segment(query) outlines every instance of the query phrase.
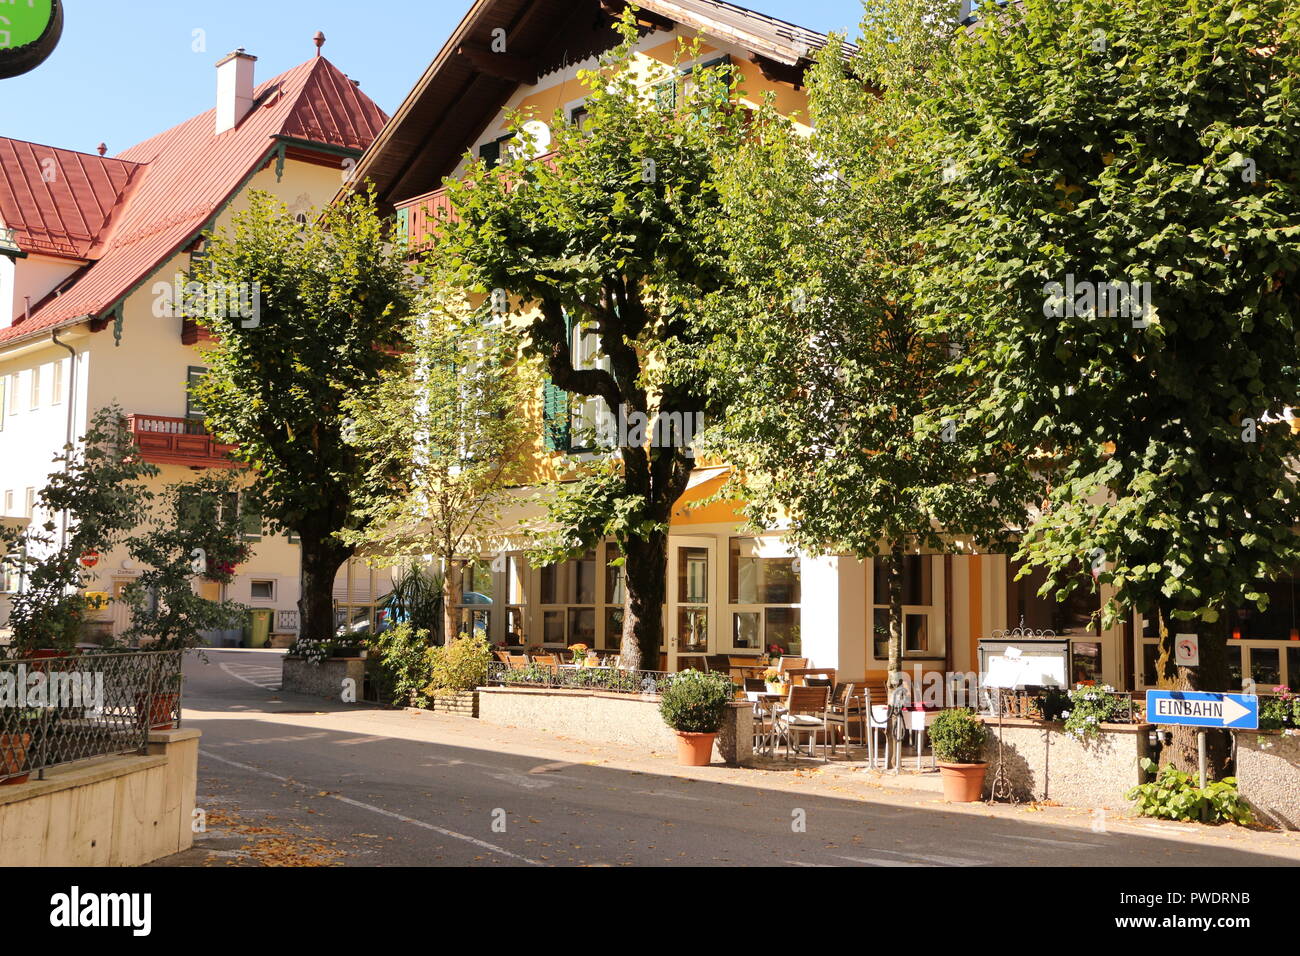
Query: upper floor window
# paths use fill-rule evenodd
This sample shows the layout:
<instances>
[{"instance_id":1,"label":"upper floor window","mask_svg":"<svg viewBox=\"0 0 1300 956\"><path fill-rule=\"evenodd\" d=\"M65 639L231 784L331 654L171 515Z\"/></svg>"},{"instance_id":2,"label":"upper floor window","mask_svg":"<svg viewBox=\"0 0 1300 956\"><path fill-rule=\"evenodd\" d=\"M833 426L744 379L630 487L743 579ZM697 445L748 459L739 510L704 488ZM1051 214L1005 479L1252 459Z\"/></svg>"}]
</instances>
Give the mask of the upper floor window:
<instances>
[{"instance_id":1,"label":"upper floor window","mask_svg":"<svg viewBox=\"0 0 1300 956\"><path fill-rule=\"evenodd\" d=\"M29 391L29 410L35 410L40 407L41 385L40 366L35 366L30 370Z\"/></svg>"}]
</instances>

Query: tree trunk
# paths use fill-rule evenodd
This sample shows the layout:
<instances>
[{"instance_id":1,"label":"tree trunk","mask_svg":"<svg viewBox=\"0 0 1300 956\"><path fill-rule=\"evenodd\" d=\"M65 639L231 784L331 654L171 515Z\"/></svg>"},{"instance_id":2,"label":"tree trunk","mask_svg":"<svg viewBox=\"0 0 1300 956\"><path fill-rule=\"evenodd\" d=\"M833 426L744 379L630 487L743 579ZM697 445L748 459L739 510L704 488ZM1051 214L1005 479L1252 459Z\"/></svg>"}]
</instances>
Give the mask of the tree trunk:
<instances>
[{"instance_id":1,"label":"tree trunk","mask_svg":"<svg viewBox=\"0 0 1300 956\"><path fill-rule=\"evenodd\" d=\"M442 623L442 645L451 645L459 636L459 623L457 619L457 581L459 577L454 559L445 557L443 563L445 571L443 576L442 601L443 618Z\"/></svg>"},{"instance_id":2,"label":"tree trunk","mask_svg":"<svg viewBox=\"0 0 1300 956\"><path fill-rule=\"evenodd\" d=\"M627 669L659 670L660 646L664 639L663 609L666 597L668 535L664 531L654 531L643 540L629 540L624 544L625 562L625 597L623 629L620 652L623 667Z\"/></svg>"},{"instance_id":3,"label":"tree trunk","mask_svg":"<svg viewBox=\"0 0 1300 956\"><path fill-rule=\"evenodd\" d=\"M1160 689L1177 690L1240 691L1228 686L1226 640L1230 619L1226 613L1216 624L1193 621L1176 620L1172 616L1175 607L1162 605L1159 610L1159 647L1157 661L1157 685ZM1161 752L1161 764L1172 764L1180 770L1194 774L1199 771L1198 727L1169 726L1165 728L1173 737ZM1220 779L1228 774L1231 748L1228 730L1207 730L1207 772L1210 779ZM1176 664L1174 643L1177 634L1198 634L1200 665L1196 667L1183 667Z\"/></svg>"},{"instance_id":4,"label":"tree trunk","mask_svg":"<svg viewBox=\"0 0 1300 956\"><path fill-rule=\"evenodd\" d=\"M903 630L904 552L902 544L896 542L891 545L888 565L889 615L888 670L888 686L891 692L902 682L903 638Z\"/></svg>"},{"instance_id":5,"label":"tree trunk","mask_svg":"<svg viewBox=\"0 0 1300 956\"><path fill-rule=\"evenodd\" d=\"M335 635L333 590L337 572L353 554L353 548L340 542L330 534L299 528L301 544L299 617L301 638L311 640L331 640Z\"/></svg>"}]
</instances>

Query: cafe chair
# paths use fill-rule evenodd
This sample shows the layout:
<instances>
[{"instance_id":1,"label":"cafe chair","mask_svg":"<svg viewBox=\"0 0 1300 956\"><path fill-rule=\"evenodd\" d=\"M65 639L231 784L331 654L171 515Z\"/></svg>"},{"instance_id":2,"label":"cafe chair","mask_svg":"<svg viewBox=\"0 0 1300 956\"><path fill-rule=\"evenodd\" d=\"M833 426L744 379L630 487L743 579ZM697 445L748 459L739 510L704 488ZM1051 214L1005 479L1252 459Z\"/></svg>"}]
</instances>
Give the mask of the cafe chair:
<instances>
[{"instance_id":1,"label":"cafe chair","mask_svg":"<svg viewBox=\"0 0 1300 956\"><path fill-rule=\"evenodd\" d=\"M790 753L790 738L794 738L796 751L800 735L810 734L808 756L815 756L814 749L818 732L823 733L823 758L831 731L826 719L829 695L829 688L791 686L785 709L777 718L777 723L786 736L786 752L788 757Z\"/></svg>"}]
</instances>

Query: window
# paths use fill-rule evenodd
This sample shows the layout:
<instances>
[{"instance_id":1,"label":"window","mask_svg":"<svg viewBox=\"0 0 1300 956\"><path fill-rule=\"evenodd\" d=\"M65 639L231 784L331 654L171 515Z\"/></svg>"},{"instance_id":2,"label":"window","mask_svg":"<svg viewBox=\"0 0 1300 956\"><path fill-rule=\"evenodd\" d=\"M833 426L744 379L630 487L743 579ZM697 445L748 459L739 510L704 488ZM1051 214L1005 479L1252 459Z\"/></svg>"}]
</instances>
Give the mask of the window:
<instances>
[{"instance_id":1,"label":"window","mask_svg":"<svg viewBox=\"0 0 1300 956\"><path fill-rule=\"evenodd\" d=\"M9 381L8 394L9 398L8 405L8 415L14 415L18 414L19 406L19 373L12 373L9 377Z\"/></svg>"},{"instance_id":2,"label":"window","mask_svg":"<svg viewBox=\"0 0 1300 956\"><path fill-rule=\"evenodd\" d=\"M24 516L28 518L34 517L35 511L36 490L32 487L28 487L25 492Z\"/></svg>"},{"instance_id":3,"label":"window","mask_svg":"<svg viewBox=\"0 0 1300 956\"><path fill-rule=\"evenodd\" d=\"M9 393L8 382L7 378L0 381L0 431L3 431Z\"/></svg>"},{"instance_id":4,"label":"window","mask_svg":"<svg viewBox=\"0 0 1300 956\"><path fill-rule=\"evenodd\" d=\"M675 77L653 85L652 90L656 108L666 112L676 110L678 95L678 81Z\"/></svg>"},{"instance_id":5,"label":"window","mask_svg":"<svg viewBox=\"0 0 1300 956\"><path fill-rule=\"evenodd\" d=\"M206 367L189 367L187 371L186 402L186 419L201 420L205 418L205 410L196 395L196 389L208 372Z\"/></svg>"},{"instance_id":6,"label":"window","mask_svg":"<svg viewBox=\"0 0 1300 956\"><path fill-rule=\"evenodd\" d=\"M13 490L6 490L4 494L4 516L14 516L14 498L15 494Z\"/></svg>"},{"instance_id":7,"label":"window","mask_svg":"<svg viewBox=\"0 0 1300 956\"><path fill-rule=\"evenodd\" d=\"M63 371L64 365L63 361L55 361L51 367L51 405L58 405L62 403L63 381Z\"/></svg>"},{"instance_id":8,"label":"window","mask_svg":"<svg viewBox=\"0 0 1300 956\"><path fill-rule=\"evenodd\" d=\"M589 112L585 104L573 108L570 113L570 124L585 132L586 125L589 117Z\"/></svg>"},{"instance_id":9,"label":"window","mask_svg":"<svg viewBox=\"0 0 1300 956\"><path fill-rule=\"evenodd\" d=\"M1064 601L1057 602L1051 592L1041 597L1037 594L1046 581L1046 571L1037 568L1027 576L1017 581L1019 565L1008 561L1007 603L1008 627L1022 626L1035 629L1052 630L1059 636L1099 636L1100 593L1088 584L1077 586Z\"/></svg>"},{"instance_id":10,"label":"window","mask_svg":"<svg viewBox=\"0 0 1300 956\"><path fill-rule=\"evenodd\" d=\"M580 642L590 647L595 647L596 556L593 549L580 557L540 569L540 600L542 615L542 644L552 646L568 646Z\"/></svg>"},{"instance_id":11,"label":"window","mask_svg":"<svg viewBox=\"0 0 1300 956\"><path fill-rule=\"evenodd\" d=\"M263 517L259 509L255 507L245 494L241 514L241 525L243 532L243 541L261 541L263 528Z\"/></svg>"},{"instance_id":12,"label":"window","mask_svg":"<svg viewBox=\"0 0 1300 956\"><path fill-rule=\"evenodd\" d=\"M625 565L617 563L621 558L621 550L616 543L609 542L605 544L604 605L604 641L602 646L604 650L617 652L621 647L621 640L625 617Z\"/></svg>"},{"instance_id":13,"label":"window","mask_svg":"<svg viewBox=\"0 0 1300 956\"><path fill-rule=\"evenodd\" d=\"M513 647L526 647L526 635L525 626L527 605L526 584L526 560L521 553L506 554L505 579L506 616L504 641L507 645Z\"/></svg>"},{"instance_id":14,"label":"window","mask_svg":"<svg viewBox=\"0 0 1300 956\"><path fill-rule=\"evenodd\" d=\"M40 405L41 389L41 383L40 366L35 366L30 371L29 411L38 409Z\"/></svg>"},{"instance_id":15,"label":"window","mask_svg":"<svg viewBox=\"0 0 1300 956\"><path fill-rule=\"evenodd\" d=\"M497 167L505 159L509 158L507 144L514 138L513 134L507 133L494 141L482 144L479 149L479 157L489 169Z\"/></svg>"},{"instance_id":16,"label":"window","mask_svg":"<svg viewBox=\"0 0 1300 956\"><path fill-rule=\"evenodd\" d=\"M761 539L733 537L729 543L728 578L728 599L731 628L730 641L733 650L799 655L801 651L800 625L801 569L799 557L778 553L764 554L765 542Z\"/></svg>"},{"instance_id":17,"label":"window","mask_svg":"<svg viewBox=\"0 0 1300 956\"><path fill-rule=\"evenodd\" d=\"M253 580L250 584L250 590L251 598L257 600L273 600L275 596L275 582L272 580Z\"/></svg>"},{"instance_id":18,"label":"window","mask_svg":"<svg viewBox=\"0 0 1300 956\"><path fill-rule=\"evenodd\" d=\"M455 568L461 583L456 615L458 631L461 635L470 634L487 639L490 633L491 621L491 612L495 602L494 585L489 562L475 559L456 563Z\"/></svg>"},{"instance_id":19,"label":"window","mask_svg":"<svg viewBox=\"0 0 1300 956\"><path fill-rule=\"evenodd\" d=\"M570 429L571 450L579 451L592 449L601 444L600 437L610 430L612 417L605 400L598 396L586 396L576 395L572 406ZM571 353L575 370L602 369L608 371L610 367L610 359L600 353L600 338L594 323L575 323L572 332Z\"/></svg>"},{"instance_id":20,"label":"window","mask_svg":"<svg viewBox=\"0 0 1300 956\"><path fill-rule=\"evenodd\" d=\"M903 599L902 640L902 654L904 658L942 660L945 654L941 607L935 596L942 584L942 558L934 555L907 554L903 557L902 580ZM872 633L873 658L877 661L888 661L890 605L889 576L889 558L879 558L872 561L873 610Z\"/></svg>"}]
</instances>

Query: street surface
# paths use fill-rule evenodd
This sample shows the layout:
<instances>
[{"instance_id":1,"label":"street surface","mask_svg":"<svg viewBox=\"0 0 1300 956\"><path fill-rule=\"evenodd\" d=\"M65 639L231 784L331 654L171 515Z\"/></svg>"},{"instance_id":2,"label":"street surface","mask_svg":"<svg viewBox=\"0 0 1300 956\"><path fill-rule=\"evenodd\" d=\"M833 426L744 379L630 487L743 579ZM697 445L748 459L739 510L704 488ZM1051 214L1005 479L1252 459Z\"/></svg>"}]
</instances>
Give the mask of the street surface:
<instances>
[{"instance_id":1,"label":"street surface","mask_svg":"<svg viewBox=\"0 0 1300 956\"><path fill-rule=\"evenodd\" d=\"M676 767L673 756L553 737L540 728L505 728L462 717L372 709L279 692L280 654L272 651L206 650L206 665L192 652L187 660L183 725L202 730L198 798L207 825L190 851L156 862L161 866L294 865L324 866L551 865L1037 866L1041 865L1206 867L1300 863L1300 836L1137 820L1116 809L1100 820L1090 812L1055 807L949 806L935 793L879 785L874 777L808 762L769 769Z\"/></svg>"}]
</instances>

